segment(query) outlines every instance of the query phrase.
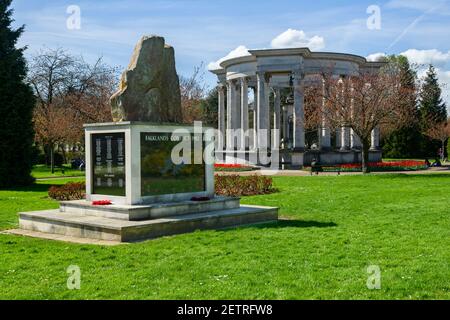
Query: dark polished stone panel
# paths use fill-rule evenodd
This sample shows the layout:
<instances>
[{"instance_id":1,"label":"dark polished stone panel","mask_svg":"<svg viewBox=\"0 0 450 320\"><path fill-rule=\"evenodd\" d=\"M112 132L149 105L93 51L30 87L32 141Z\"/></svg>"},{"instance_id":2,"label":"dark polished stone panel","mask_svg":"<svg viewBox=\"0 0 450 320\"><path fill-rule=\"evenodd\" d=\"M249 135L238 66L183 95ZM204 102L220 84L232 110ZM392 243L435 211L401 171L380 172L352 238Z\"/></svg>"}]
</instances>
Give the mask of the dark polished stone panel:
<instances>
[{"instance_id":1,"label":"dark polished stone panel","mask_svg":"<svg viewBox=\"0 0 450 320\"><path fill-rule=\"evenodd\" d=\"M125 133L106 133L104 134L93 134L91 143L92 151L92 161L93 165L92 182L92 186L93 194L116 196L125 196L126 192L125 185Z\"/></svg>"},{"instance_id":2,"label":"dark polished stone panel","mask_svg":"<svg viewBox=\"0 0 450 320\"><path fill-rule=\"evenodd\" d=\"M205 164L202 158L204 146L201 135L186 134L158 133L141 133L141 193L142 197L172 194L198 192L202 192L206 190L205 177ZM172 150L178 146L179 148L182 141L184 146L191 146L191 148L185 148L185 152L178 153L185 160L175 164L171 156ZM194 153L194 145L200 146L196 153ZM193 142L197 138L197 143Z\"/></svg>"}]
</instances>

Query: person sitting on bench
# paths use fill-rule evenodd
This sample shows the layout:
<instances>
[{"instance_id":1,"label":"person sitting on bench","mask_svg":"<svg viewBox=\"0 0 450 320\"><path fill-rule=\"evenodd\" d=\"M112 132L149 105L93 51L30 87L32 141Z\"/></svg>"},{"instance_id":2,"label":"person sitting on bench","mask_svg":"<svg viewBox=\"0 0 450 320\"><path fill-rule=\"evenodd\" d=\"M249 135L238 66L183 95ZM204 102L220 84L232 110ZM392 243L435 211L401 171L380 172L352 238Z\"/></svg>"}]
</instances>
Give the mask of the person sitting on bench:
<instances>
[{"instance_id":1,"label":"person sitting on bench","mask_svg":"<svg viewBox=\"0 0 450 320\"><path fill-rule=\"evenodd\" d=\"M317 176L322 170L322 168L315 158L314 157L311 163L311 176L314 173L316 173Z\"/></svg>"}]
</instances>

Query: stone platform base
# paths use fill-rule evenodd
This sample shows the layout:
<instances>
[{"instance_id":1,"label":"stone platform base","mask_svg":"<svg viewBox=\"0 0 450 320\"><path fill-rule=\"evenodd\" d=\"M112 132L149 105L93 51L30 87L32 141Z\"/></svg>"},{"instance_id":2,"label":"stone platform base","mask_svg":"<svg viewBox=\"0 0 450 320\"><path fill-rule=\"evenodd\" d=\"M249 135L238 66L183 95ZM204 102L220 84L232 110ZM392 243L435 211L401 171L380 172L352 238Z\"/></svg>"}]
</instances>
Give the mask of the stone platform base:
<instances>
[{"instance_id":1,"label":"stone platform base","mask_svg":"<svg viewBox=\"0 0 450 320\"><path fill-rule=\"evenodd\" d=\"M137 221L167 217L202 212L206 212L238 208L240 207L240 199L233 197L216 197L207 201L182 201L162 203L157 203L145 205L123 205L117 204L105 206L94 206L90 202L85 200L69 201L64 201L60 202L60 212L75 213L87 216L95 216L122 220Z\"/></svg>"},{"instance_id":2,"label":"stone platform base","mask_svg":"<svg viewBox=\"0 0 450 320\"><path fill-rule=\"evenodd\" d=\"M84 238L55 234L45 233L35 231L20 229L11 229L0 232L0 234L4 234L11 235L27 237L49 240L66 242L80 244L98 245L105 246L111 246L124 245L124 243L117 241L100 240L96 239Z\"/></svg>"},{"instance_id":3,"label":"stone platform base","mask_svg":"<svg viewBox=\"0 0 450 320\"><path fill-rule=\"evenodd\" d=\"M310 166L313 159L314 159L323 165L335 165L361 162L361 150L357 149L345 150L330 150L326 151L314 150L308 150L304 152L294 152L291 150L285 150L283 149L278 151L279 158L277 163L280 164L280 169L298 169L304 166ZM255 162L256 156L254 151L216 151L216 161L220 163L233 164L256 165L264 167L269 167L273 164ZM375 162L382 161L382 150L369 150L369 162Z\"/></svg>"},{"instance_id":4,"label":"stone platform base","mask_svg":"<svg viewBox=\"0 0 450 320\"><path fill-rule=\"evenodd\" d=\"M270 207L248 206L239 206L239 199L232 198L207 201L203 203L184 202L177 205L171 204L169 209L163 205L147 206L146 210L142 207L133 209L139 209L137 219L129 219L134 217L130 212L130 208L114 206L99 207L93 208L86 202L62 202L61 209L19 213L19 224L21 229L30 231L74 237L121 242L131 242L207 229L217 229L257 223L276 221L278 217L278 209ZM151 206L158 214L151 216ZM190 209L202 210L206 211L193 213ZM144 212L147 220L142 220L142 212Z\"/></svg>"}]
</instances>

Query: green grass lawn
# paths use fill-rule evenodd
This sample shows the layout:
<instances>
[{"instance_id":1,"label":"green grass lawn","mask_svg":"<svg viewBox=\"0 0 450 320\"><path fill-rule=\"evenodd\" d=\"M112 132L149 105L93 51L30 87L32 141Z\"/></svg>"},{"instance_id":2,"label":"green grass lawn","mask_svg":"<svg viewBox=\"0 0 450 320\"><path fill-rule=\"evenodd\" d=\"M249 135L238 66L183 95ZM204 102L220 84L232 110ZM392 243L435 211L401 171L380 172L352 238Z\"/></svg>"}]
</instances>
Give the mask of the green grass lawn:
<instances>
[{"instance_id":1,"label":"green grass lawn","mask_svg":"<svg viewBox=\"0 0 450 320\"><path fill-rule=\"evenodd\" d=\"M279 206L281 216L291 220L256 226L217 231L206 231L158 239L135 244L112 247L81 245L0 234L0 299L157 299L373 299L450 299L450 293L450 175L443 174L423 175L388 174L361 176L275 177L275 186L281 191L275 194L243 198L242 203ZM17 224L16 211L58 207L56 203L44 198L50 181L42 181L30 190L0 191L0 229L11 228ZM82 274L81 290L70 291L66 287L67 275L66 270L69 265L79 265ZM378 265L381 269L381 290L369 290L366 286L368 265Z\"/></svg>"},{"instance_id":2,"label":"green grass lawn","mask_svg":"<svg viewBox=\"0 0 450 320\"><path fill-rule=\"evenodd\" d=\"M50 167L45 165L35 165L33 168L32 172L32 176L39 179L46 178L62 177L83 176L85 175L85 172L83 171L71 169L70 165L64 165L64 175L61 167L57 167L56 166L55 171L52 175Z\"/></svg>"}]
</instances>

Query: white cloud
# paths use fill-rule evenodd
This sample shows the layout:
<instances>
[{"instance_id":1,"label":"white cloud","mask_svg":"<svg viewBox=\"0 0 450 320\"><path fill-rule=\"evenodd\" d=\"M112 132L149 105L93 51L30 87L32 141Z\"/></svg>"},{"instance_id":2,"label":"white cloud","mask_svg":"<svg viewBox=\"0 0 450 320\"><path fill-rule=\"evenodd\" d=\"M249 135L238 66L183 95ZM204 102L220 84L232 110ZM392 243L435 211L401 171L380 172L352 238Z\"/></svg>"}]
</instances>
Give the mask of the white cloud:
<instances>
[{"instance_id":1,"label":"white cloud","mask_svg":"<svg viewBox=\"0 0 450 320\"><path fill-rule=\"evenodd\" d=\"M292 29L288 29L276 37L271 41L271 48L285 48L304 47L308 47L310 50L315 51L323 49L325 46L325 42L324 38L319 36L307 37L304 31Z\"/></svg>"},{"instance_id":2,"label":"white cloud","mask_svg":"<svg viewBox=\"0 0 450 320\"><path fill-rule=\"evenodd\" d=\"M299 30L289 29L276 37L271 41L271 48L284 48L303 47L307 47L314 51L322 49L325 47L325 43L324 38L319 36L307 37L303 30ZM250 54L247 47L243 45L240 45L224 57L214 62L210 62L208 65L208 70L216 70L221 69L220 65L223 61L234 58L251 55Z\"/></svg>"},{"instance_id":3,"label":"white cloud","mask_svg":"<svg viewBox=\"0 0 450 320\"><path fill-rule=\"evenodd\" d=\"M422 65L432 64L436 66L445 66L446 63L450 62L450 50L446 53L440 51L436 49L424 50L410 49L400 54L406 56L411 63Z\"/></svg>"},{"instance_id":4,"label":"white cloud","mask_svg":"<svg viewBox=\"0 0 450 320\"><path fill-rule=\"evenodd\" d=\"M250 54L247 47L243 45L239 46L224 57L214 62L209 63L208 65L208 69L211 70L216 70L221 69L220 64L222 62L229 59L245 56L249 56Z\"/></svg>"},{"instance_id":5,"label":"white cloud","mask_svg":"<svg viewBox=\"0 0 450 320\"><path fill-rule=\"evenodd\" d=\"M373 53L375 54L371 54L366 57L367 62L368 61L375 62L380 60L381 58L386 57L386 54L384 53Z\"/></svg>"}]
</instances>

